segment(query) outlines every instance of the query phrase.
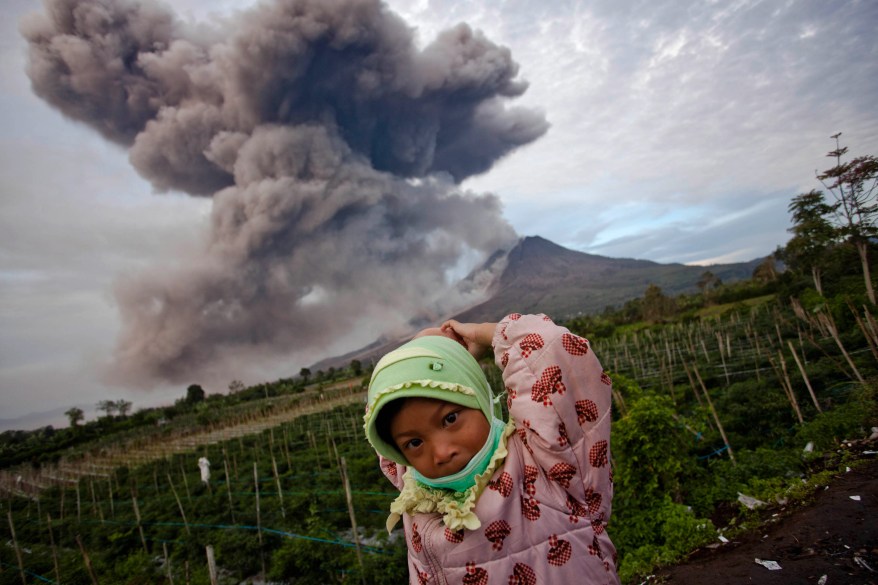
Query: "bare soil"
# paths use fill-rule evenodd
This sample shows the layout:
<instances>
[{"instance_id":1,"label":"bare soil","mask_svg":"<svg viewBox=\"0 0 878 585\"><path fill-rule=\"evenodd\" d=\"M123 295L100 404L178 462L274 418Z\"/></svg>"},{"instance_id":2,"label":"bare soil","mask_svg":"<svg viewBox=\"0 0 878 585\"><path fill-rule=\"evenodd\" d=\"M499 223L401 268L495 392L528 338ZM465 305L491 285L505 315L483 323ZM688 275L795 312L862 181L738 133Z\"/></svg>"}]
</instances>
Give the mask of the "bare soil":
<instances>
[{"instance_id":1,"label":"bare soil","mask_svg":"<svg viewBox=\"0 0 878 585\"><path fill-rule=\"evenodd\" d=\"M645 581L650 584L673 585L740 585L747 584L770 585L878 585L878 458L861 452L876 449L873 443L858 445L862 459L851 470L836 473L827 487L819 489L811 501L803 505L770 508L764 511L765 523L758 529L737 537L727 544L717 544L697 550L682 564L665 569ZM782 568L771 571L754 559L775 561Z\"/></svg>"}]
</instances>

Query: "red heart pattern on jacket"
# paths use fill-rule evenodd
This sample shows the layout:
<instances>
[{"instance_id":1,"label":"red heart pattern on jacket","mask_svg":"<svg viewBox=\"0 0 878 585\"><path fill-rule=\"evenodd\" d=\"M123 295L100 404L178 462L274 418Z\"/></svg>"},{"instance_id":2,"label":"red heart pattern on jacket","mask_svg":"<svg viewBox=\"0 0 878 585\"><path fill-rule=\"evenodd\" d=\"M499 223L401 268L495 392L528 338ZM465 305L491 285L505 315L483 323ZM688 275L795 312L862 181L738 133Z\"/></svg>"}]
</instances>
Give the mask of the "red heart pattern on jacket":
<instances>
[{"instance_id":1,"label":"red heart pattern on jacket","mask_svg":"<svg viewBox=\"0 0 878 585\"><path fill-rule=\"evenodd\" d=\"M512 477L509 473L504 471L497 480L491 480L487 483L489 489L497 491L505 498L509 497L511 494L514 486Z\"/></svg>"},{"instance_id":2,"label":"red heart pattern on jacket","mask_svg":"<svg viewBox=\"0 0 878 585\"><path fill-rule=\"evenodd\" d=\"M459 543L463 541L464 537L464 533L463 529L454 531L447 527L445 527L444 532L445 539L449 542L454 543Z\"/></svg>"},{"instance_id":3,"label":"red heart pattern on jacket","mask_svg":"<svg viewBox=\"0 0 878 585\"><path fill-rule=\"evenodd\" d=\"M468 562L466 568L467 574L463 577L463 585L488 585L488 573L484 568L476 566L474 562Z\"/></svg>"},{"instance_id":4,"label":"red heart pattern on jacket","mask_svg":"<svg viewBox=\"0 0 878 585\"><path fill-rule=\"evenodd\" d=\"M542 373L539 380L533 385L531 393L531 399L536 402L542 401L543 405L547 407L553 404L550 395L554 393L562 394L567 390L562 380L562 373L560 367L555 364L546 368Z\"/></svg>"},{"instance_id":5,"label":"red heart pattern on jacket","mask_svg":"<svg viewBox=\"0 0 878 585\"><path fill-rule=\"evenodd\" d=\"M589 349L588 341L578 336L568 333L564 333L562 336L562 344L565 350L571 355L578 356L586 355L588 353Z\"/></svg>"},{"instance_id":6,"label":"red heart pattern on jacket","mask_svg":"<svg viewBox=\"0 0 878 585\"><path fill-rule=\"evenodd\" d=\"M524 563L516 563L513 568L513 573L509 578L508 585L537 585L536 575L533 569Z\"/></svg>"},{"instance_id":7,"label":"red heart pattern on jacket","mask_svg":"<svg viewBox=\"0 0 878 585\"><path fill-rule=\"evenodd\" d=\"M555 566L561 566L571 559L572 553L572 547L568 541L558 539L557 535L552 535L549 539L550 548L547 555L547 559L550 565Z\"/></svg>"},{"instance_id":8,"label":"red heart pattern on jacket","mask_svg":"<svg viewBox=\"0 0 878 585\"><path fill-rule=\"evenodd\" d=\"M596 404L590 399L585 399L575 402L575 409L578 419L580 426L586 422L595 422L598 418L598 409Z\"/></svg>"},{"instance_id":9,"label":"red heart pattern on jacket","mask_svg":"<svg viewBox=\"0 0 878 585\"><path fill-rule=\"evenodd\" d=\"M598 468L606 466L608 462L607 451L608 453L608 444L606 440L599 440L589 449L589 461L592 466Z\"/></svg>"},{"instance_id":10,"label":"red heart pattern on jacket","mask_svg":"<svg viewBox=\"0 0 878 585\"><path fill-rule=\"evenodd\" d=\"M547 474L550 480L555 481L565 489L569 487L570 481L576 473L576 468L567 463L561 463L554 464Z\"/></svg>"},{"instance_id":11,"label":"red heart pattern on jacket","mask_svg":"<svg viewBox=\"0 0 878 585\"><path fill-rule=\"evenodd\" d=\"M506 520L497 520L488 525L485 530L485 536L492 544L492 548L496 551L502 550L505 538L511 533L511 526Z\"/></svg>"},{"instance_id":12,"label":"red heart pattern on jacket","mask_svg":"<svg viewBox=\"0 0 878 585\"><path fill-rule=\"evenodd\" d=\"M533 334L533 333L525 336L519 343L522 357L527 358L530 356L533 351L540 349L544 346L544 339L538 334Z\"/></svg>"}]
</instances>

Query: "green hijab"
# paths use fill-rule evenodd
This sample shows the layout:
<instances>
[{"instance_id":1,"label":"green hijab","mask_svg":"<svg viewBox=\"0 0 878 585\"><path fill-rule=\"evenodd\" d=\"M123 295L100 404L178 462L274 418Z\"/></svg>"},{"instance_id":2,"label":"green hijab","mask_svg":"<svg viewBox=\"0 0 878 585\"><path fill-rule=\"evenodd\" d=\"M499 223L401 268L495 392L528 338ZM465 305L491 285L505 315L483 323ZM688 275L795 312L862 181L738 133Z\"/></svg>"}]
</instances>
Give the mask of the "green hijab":
<instances>
[{"instance_id":1,"label":"green hijab","mask_svg":"<svg viewBox=\"0 0 878 585\"><path fill-rule=\"evenodd\" d=\"M460 343L443 336L424 336L410 341L399 348L385 355L374 368L369 387L364 425L367 438L378 454L401 465L409 465L397 448L381 439L375 424L380 410L390 402L399 398L418 397L437 399L480 410L492 425L501 418L495 412L495 406L491 390L483 371L476 360Z\"/></svg>"}]
</instances>

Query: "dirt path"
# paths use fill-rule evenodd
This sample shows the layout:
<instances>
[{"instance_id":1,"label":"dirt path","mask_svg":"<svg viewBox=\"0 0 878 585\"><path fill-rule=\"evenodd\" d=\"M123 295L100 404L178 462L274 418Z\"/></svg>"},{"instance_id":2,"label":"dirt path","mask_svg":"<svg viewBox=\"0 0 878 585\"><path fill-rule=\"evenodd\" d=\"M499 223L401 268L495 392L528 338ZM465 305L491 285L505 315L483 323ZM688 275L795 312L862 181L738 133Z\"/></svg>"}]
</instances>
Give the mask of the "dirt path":
<instances>
[{"instance_id":1,"label":"dirt path","mask_svg":"<svg viewBox=\"0 0 878 585\"><path fill-rule=\"evenodd\" d=\"M770 585L878 585L878 460L875 455L864 455L864 465L835 476L828 487L818 492L812 504L794 510L778 511L778 519L757 532L737 538L731 543L714 548L701 549L692 555L687 563L664 570L647 581L652 584L683 585L740 585L747 584ZM758 559L775 561L781 566L781 570L770 570L754 561Z\"/></svg>"}]
</instances>

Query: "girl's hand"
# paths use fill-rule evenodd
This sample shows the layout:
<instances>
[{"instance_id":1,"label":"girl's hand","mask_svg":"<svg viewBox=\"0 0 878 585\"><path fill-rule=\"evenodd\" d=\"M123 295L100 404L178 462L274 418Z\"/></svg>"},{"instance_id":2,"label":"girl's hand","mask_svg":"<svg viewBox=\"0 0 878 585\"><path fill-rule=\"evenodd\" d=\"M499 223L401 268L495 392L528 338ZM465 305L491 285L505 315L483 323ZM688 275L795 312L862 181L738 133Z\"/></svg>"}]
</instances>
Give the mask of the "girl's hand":
<instances>
[{"instance_id":1,"label":"girl's hand","mask_svg":"<svg viewBox=\"0 0 878 585\"><path fill-rule=\"evenodd\" d=\"M441 329L445 334L453 336L458 341L464 345L474 358L478 359L483 356L491 346L496 323L461 323L453 319L447 321L442 324Z\"/></svg>"}]
</instances>

